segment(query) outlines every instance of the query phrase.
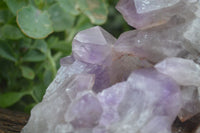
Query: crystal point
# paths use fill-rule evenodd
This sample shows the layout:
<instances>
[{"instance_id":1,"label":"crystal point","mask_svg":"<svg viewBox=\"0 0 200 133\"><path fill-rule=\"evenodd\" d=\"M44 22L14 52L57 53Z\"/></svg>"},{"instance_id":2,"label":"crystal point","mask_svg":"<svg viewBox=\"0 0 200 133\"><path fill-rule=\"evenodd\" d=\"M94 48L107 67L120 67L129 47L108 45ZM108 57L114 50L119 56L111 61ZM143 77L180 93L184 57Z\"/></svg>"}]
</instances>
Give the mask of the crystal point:
<instances>
[{"instance_id":1,"label":"crystal point","mask_svg":"<svg viewBox=\"0 0 200 133\"><path fill-rule=\"evenodd\" d=\"M99 26L93 27L79 32L74 38L72 45L72 55L62 58L60 62L61 66L59 69L55 78L47 89L42 101L33 108L31 112L31 116L27 124L20 133L171 133L172 124L177 117L183 122L193 119L200 111L200 40L200 19L200 8L199 1L195 0L119 0L116 8L121 12L128 24L137 29L122 33L117 40L109 33ZM195 133L200 133L198 129Z\"/></svg>"},{"instance_id":2,"label":"crystal point","mask_svg":"<svg viewBox=\"0 0 200 133\"><path fill-rule=\"evenodd\" d=\"M179 2L181 1L179 0L172 0L174 1L168 0L134 0L137 12L138 13L140 14L153 11L156 10L160 10L164 8L170 7L178 3Z\"/></svg>"},{"instance_id":3,"label":"crystal point","mask_svg":"<svg viewBox=\"0 0 200 133\"><path fill-rule=\"evenodd\" d=\"M130 26L131 26L138 29L145 29L165 24L174 16L180 16L184 18L185 20L189 20L194 17L194 11L197 9L193 7L195 6L187 3L191 3L190 2L182 0L134 0L119 0L119 1L116 7L118 11L122 14L124 18Z\"/></svg>"},{"instance_id":4,"label":"crystal point","mask_svg":"<svg viewBox=\"0 0 200 133\"><path fill-rule=\"evenodd\" d=\"M116 39L106 31L100 27L98 26L91 28L80 32L76 35L73 41L72 48L74 58L87 63L96 64L100 65L104 63L105 62L109 63L111 58L109 55L111 52L112 45L115 43Z\"/></svg>"},{"instance_id":5,"label":"crystal point","mask_svg":"<svg viewBox=\"0 0 200 133\"><path fill-rule=\"evenodd\" d=\"M155 66L156 69L162 73L163 73L171 77L175 80L181 85L191 85L200 86L200 65L197 64L190 60L174 57L172 58L168 58L164 60L156 65Z\"/></svg>"},{"instance_id":6,"label":"crystal point","mask_svg":"<svg viewBox=\"0 0 200 133\"><path fill-rule=\"evenodd\" d=\"M197 87L193 86L185 86L181 88L182 100L182 104L183 102L181 110L178 115L179 119L183 122L190 119L191 118L200 112L200 102L198 92Z\"/></svg>"}]
</instances>

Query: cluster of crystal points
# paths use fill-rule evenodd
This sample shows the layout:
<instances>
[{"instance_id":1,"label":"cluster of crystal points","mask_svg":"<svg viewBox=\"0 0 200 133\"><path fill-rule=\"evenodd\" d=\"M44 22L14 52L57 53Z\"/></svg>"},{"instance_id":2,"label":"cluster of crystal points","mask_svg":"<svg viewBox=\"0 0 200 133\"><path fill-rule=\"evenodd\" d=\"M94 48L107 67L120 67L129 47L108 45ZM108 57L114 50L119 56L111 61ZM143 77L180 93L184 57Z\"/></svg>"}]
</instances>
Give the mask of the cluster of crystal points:
<instances>
[{"instance_id":1,"label":"cluster of crystal points","mask_svg":"<svg viewBox=\"0 0 200 133\"><path fill-rule=\"evenodd\" d=\"M186 121L196 114L200 112L200 17L200 3L196 0L120 0L117 7L129 24L137 29L123 33L117 40L115 38L99 26L95 27L80 32L74 37L72 48L72 55L61 59L61 66L56 77L47 90L42 102L35 106L31 112L31 116L28 123L21 132L24 133L171 133L171 126L177 115L181 121Z\"/></svg>"}]
</instances>

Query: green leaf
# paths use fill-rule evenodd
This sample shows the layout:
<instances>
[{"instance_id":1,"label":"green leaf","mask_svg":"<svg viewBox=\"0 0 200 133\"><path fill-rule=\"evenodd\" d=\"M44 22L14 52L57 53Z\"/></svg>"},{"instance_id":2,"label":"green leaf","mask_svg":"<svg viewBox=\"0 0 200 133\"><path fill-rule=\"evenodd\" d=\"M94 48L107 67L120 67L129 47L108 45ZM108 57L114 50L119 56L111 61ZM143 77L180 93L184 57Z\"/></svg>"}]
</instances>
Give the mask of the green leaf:
<instances>
[{"instance_id":1,"label":"green leaf","mask_svg":"<svg viewBox=\"0 0 200 133\"><path fill-rule=\"evenodd\" d=\"M62 51L66 54L72 53L71 52L71 43L67 43L66 41L60 41L55 44L51 44L50 47L50 48L58 51Z\"/></svg>"},{"instance_id":2,"label":"green leaf","mask_svg":"<svg viewBox=\"0 0 200 133\"><path fill-rule=\"evenodd\" d=\"M21 66L20 68L21 68L22 75L24 78L31 79L31 80L34 79L35 75L34 71L29 67L25 66Z\"/></svg>"},{"instance_id":3,"label":"green leaf","mask_svg":"<svg viewBox=\"0 0 200 133\"><path fill-rule=\"evenodd\" d=\"M52 82L54 77L53 74L52 70L47 66L48 68L45 69L43 77L45 87L46 86L47 86Z\"/></svg>"},{"instance_id":4,"label":"green leaf","mask_svg":"<svg viewBox=\"0 0 200 133\"><path fill-rule=\"evenodd\" d=\"M89 18L93 24L97 24L99 25L105 23L107 18L108 12L107 6L104 0L78 0L78 3L82 12L89 17Z\"/></svg>"},{"instance_id":5,"label":"green leaf","mask_svg":"<svg viewBox=\"0 0 200 133\"><path fill-rule=\"evenodd\" d=\"M20 100L23 96L27 94L28 93L22 92L7 92L9 93L0 94L0 107L5 108L10 106L14 104Z\"/></svg>"},{"instance_id":6,"label":"green leaf","mask_svg":"<svg viewBox=\"0 0 200 133\"><path fill-rule=\"evenodd\" d=\"M75 28L77 32L87 29L93 27L93 26L90 22L90 21L87 17L83 16L80 16L80 17Z\"/></svg>"},{"instance_id":7,"label":"green leaf","mask_svg":"<svg viewBox=\"0 0 200 133\"><path fill-rule=\"evenodd\" d=\"M6 8L6 5L4 1L2 0L0 2L0 9L2 9Z\"/></svg>"},{"instance_id":8,"label":"green leaf","mask_svg":"<svg viewBox=\"0 0 200 133\"><path fill-rule=\"evenodd\" d=\"M78 15L80 13L78 9L77 0L57 0L59 4L67 13L71 13L73 15Z\"/></svg>"},{"instance_id":9,"label":"green leaf","mask_svg":"<svg viewBox=\"0 0 200 133\"><path fill-rule=\"evenodd\" d=\"M40 52L35 50L33 50L29 51L27 54L26 53L22 59L22 61L27 62L37 62L45 60L46 56L45 58L45 55Z\"/></svg>"},{"instance_id":10,"label":"green leaf","mask_svg":"<svg viewBox=\"0 0 200 133\"><path fill-rule=\"evenodd\" d=\"M4 10L0 10L0 25L2 23L6 23L7 22L9 18L13 16L11 12L8 11L10 10L5 9Z\"/></svg>"},{"instance_id":11,"label":"green leaf","mask_svg":"<svg viewBox=\"0 0 200 133\"><path fill-rule=\"evenodd\" d=\"M32 39L29 38L25 36L23 38L19 40L18 46L22 49L26 51L26 50L30 48L32 44L31 45Z\"/></svg>"},{"instance_id":12,"label":"green leaf","mask_svg":"<svg viewBox=\"0 0 200 133\"><path fill-rule=\"evenodd\" d=\"M28 0L4 0L6 3L8 7L14 15L16 15L18 10L22 8L23 7L27 6L28 4Z\"/></svg>"},{"instance_id":13,"label":"green leaf","mask_svg":"<svg viewBox=\"0 0 200 133\"><path fill-rule=\"evenodd\" d=\"M50 5L50 4L54 2L56 0L46 0L45 2Z\"/></svg>"},{"instance_id":14,"label":"green leaf","mask_svg":"<svg viewBox=\"0 0 200 133\"><path fill-rule=\"evenodd\" d=\"M65 12L58 4L55 4L51 6L48 10L48 11L50 15L51 21L52 19L54 31L58 31L57 32L61 31L65 31L65 29L71 29L74 23L75 17L70 14Z\"/></svg>"},{"instance_id":15,"label":"green leaf","mask_svg":"<svg viewBox=\"0 0 200 133\"><path fill-rule=\"evenodd\" d=\"M43 96L45 93L46 88L43 86L45 85L41 86L34 86L33 88L33 92L34 98L36 102L40 102L42 100Z\"/></svg>"},{"instance_id":16,"label":"green leaf","mask_svg":"<svg viewBox=\"0 0 200 133\"><path fill-rule=\"evenodd\" d=\"M17 18L17 22L19 26L23 33L32 38L39 39L47 37L47 36L53 32L53 29L51 20L49 19L49 15L47 11L45 11L43 12L32 6L28 6L28 7L23 8L18 11Z\"/></svg>"},{"instance_id":17,"label":"green leaf","mask_svg":"<svg viewBox=\"0 0 200 133\"><path fill-rule=\"evenodd\" d=\"M14 56L13 51L9 44L6 43L2 41L0 41L0 56L11 61L16 62L17 60Z\"/></svg>"},{"instance_id":18,"label":"green leaf","mask_svg":"<svg viewBox=\"0 0 200 133\"><path fill-rule=\"evenodd\" d=\"M68 42L63 40L59 40L57 37L53 36L49 38L48 38L47 42L50 49L63 52L65 55L69 55L71 52L72 47L71 49L72 46L71 43Z\"/></svg>"},{"instance_id":19,"label":"green leaf","mask_svg":"<svg viewBox=\"0 0 200 133\"><path fill-rule=\"evenodd\" d=\"M45 3L44 2L46 1L42 0L34 0L35 5L37 5L37 7L41 8L39 9L43 8L43 7Z\"/></svg>"},{"instance_id":20,"label":"green leaf","mask_svg":"<svg viewBox=\"0 0 200 133\"><path fill-rule=\"evenodd\" d=\"M47 46L47 42L46 44L45 40L35 40L34 44L34 48L38 49L38 50L44 54L48 53L47 52L48 47Z\"/></svg>"},{"instance_id":21,"label":"green leaf","mask_svg":"<svg viewBox=\"0 0 200 133\"><path fill-rule=\"evenodd\" d=\"M89 18L83 15L79 16L78 18L76 26L72 29L74 30L69 31L67 37L67 42L72 42L73 39L75 35L76 34L80 31L87 29L93 26L90 22L90 20L88 19ZM70 49L71 47L72 46L69 47ZM68 49L68 47L66 48Z\"/></svg>"},{"instance_id":22,"label":"green leaf","mask_svg":"<svg viewBox=\"0 0 200 133\"><path fill-rule=\"evenodd\" d=\"M3 34L4 33L0 32L0 40L4 40ZM0 31L2 31L2 27L0 27Z\"/></svg>"},{"instance_id":23,"label":"green leaf","mask_svg":"<svg viewBox=\"0 0 200 133\"><path fill-rule=\"evenodd\" d=\"M8 25L4 25L2 28L2 36L5 38L13 40L17 40L23 37L23 35L19 29L17 29L19 28L12 25L6 24Z\"/></svg>"},{"instance_id":24,"label":"green leaf","mask_svg":"<svg viewBox=\"0 0 200 133\"><path fill-rule=\"evenodd\" d=\"M97 24L99 25L105 23L107 18L108 13L108 9L105 1L103 0L57 0L61 7L68 13L70 13L74 15L78 15L80 11L81 12L82 12L87 16L88 16L90 20L93 24Z\"/></svg>"}]
</instances>

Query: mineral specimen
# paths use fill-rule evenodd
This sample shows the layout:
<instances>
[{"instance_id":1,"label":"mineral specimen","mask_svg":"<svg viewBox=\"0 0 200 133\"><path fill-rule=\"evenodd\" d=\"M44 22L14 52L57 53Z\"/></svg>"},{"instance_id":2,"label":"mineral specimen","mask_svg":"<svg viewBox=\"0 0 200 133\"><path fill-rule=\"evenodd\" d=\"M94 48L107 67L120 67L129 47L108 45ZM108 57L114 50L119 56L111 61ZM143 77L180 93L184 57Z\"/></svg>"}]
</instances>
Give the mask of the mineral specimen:
<instances>
[{"instance_id":1,"label":"mineral specimen","mask_svg":"<svg viewBox=\"0 0 200 133\"><path fill-rule=\"evenodd\" d=\"M199 85L200 87L200 65L199 65L195 63L191 60L181 58L173 57L172 58L168 58L159 63L155 65L155 68L162 73L163 73L171 77L180 85L186 86L193 85L198 87Z\"/></svg>"},{"instance_id":2,"label":"mineral specimen","mask_svg":"<svg viewBox=\"0 0 200 133\"><path fill-rule=\"evenodd\" d=\"M173 0L175 1L167 0L135 0L135 5L137 13L141 14L144 13L156 10L158 10L172 6L178 3L179 2L181 1L179 0Z\"/></svg>"},{"instance_id":3,"label":"mineral specimen","mask_svg":"<svg viewBox=\"0 0 200 133\"><path fill-rule=\"evenodd\" d=\"M197 87L200 86L200 65L199 65L195 63L191 60L174 57L172 58L168 58L164 60L156 65L155 66L156 69L162 73L163 73L173 78L179 85L184 86L182 89L183 105L182 109L179 115L179 118L183 121L188 120L186 119L190 118L199 112L200 112L200 102Z\"/></svg>"},{"instance_id":4,"label":"mineral specimen","mask_svg":"<svg viewBox=\"0 0 200 133\"><path fill-rule=\"evenodd\" d=\"M30 118L27 125L23 129L21 133L172 133L171 127L177 116L183 122L191 118L200 112L200 34L199 30L200 22L200 6L197 0L120 0L116 8L121 12L128 23L137 29L123 33L117 40L102 28L98 26L79 32L74 38L72 45L72 55L64 58L60 62L61 66L54 80L47 89L42 102L37 105L32 109ZM199 129L195 132L199 133Z\"/></svg>"},{"instance_id":5,"label":"mineral specimen","mask_svg":"<svg viewBox=\"0 0 200 133\"><path fill-rule=\"evenodd\" d=\"M200 42L199 38L200 34L200 29L199 25L200 21L200 18L197 18L193 20L191 25L187 27L189 28L187 30L184 34L184 37L189 40L194 48L196 48L200 53L200 44L199 46Z\"/></svg>"},{"instance_id":6,"label":"mineral specimen","mask_svg":"<svg viewBox=\"0 0 200 133\"><path fill-rule=\"evenodd\" d=\"M116 84L100 93L98 95L99 100L103 106L104 111L100 120L99 125L106 128L108 132L115 133L123 133L121 132L130 133L135 133L139 132L144 133L149 132L155 133L159 133L163 130L163 133L169 133L171 128L170 127L180 109L181 105L180 92L179 86L171 79L165 75L162 74L153 69L142 69L133 72L129 77L127 81ZM157 127L159 128L155 128L155 124Z\"/></svg>"},{"instance_id":7,"label":"mineral specimen","mask_svg":"<svg viewBox=\"0 0 200 133\"><path fill-rule=\"evenodd\" d=\"M134 30L126 32L121 35L120 36L116 43L115 48L116 51L134 55L143 58L145 58L153 62L157 62L162 60L166 58L167 57L172 57L177 56L181 53L187 50L185 48L186 46L182 43L186 41L182 36L179 35L183 33L184 22L185 21L180 18L174 17L170 22L165 25L161 27L161 26L144 30Z\"/></svg>"},{"instance_id":8,"label":"mineral specimen","mask_svg":"<svg viewBox=\"0 0 200 133\"><path fill-rule=\"evenodd\" d=\"M193 12L195 10L197 10L195 6L194 7L193 2L186 0L120 0L116 7L119 12L123 15L128 24L138 29L143 29L156 26L163 24L164 24L169 21L171 17L176 16L174 15L180 16L187 20L188 20L194 17Z\"/></svg>"},{"instance_id":9,"label":"mineral specimen","mask_svg":"<svg viewBox=\"0 0 200 133\"><path fill-rule=\"evenodd\" d=\"M108 33L103 29L100 27L93 27L95 28L88 29L84 31L82 31L78 34L74 38L72 50L73 50L73 56L77 59L84 62L92 64L99 64L97 65L107 64L111 62L111 55L110 55L112 47L112 44L114 44L116 40L113 36Z\"/></svg>"},{"instance_id":10,"label":"mineral specimen","mask_svg":"<svg viewBox=\"0 0 200 133\"><path fill-rule=\"evenodd\" d=\"M178 116L182 122L183 122L189 119L193 116L194 116L200 112L200 102L198 92L197 88L194 86L188 86L186 87L182 87L181 89L182 101L182 105L183 103L181 110L178 115Z\"/></svg>"}]
</instances>

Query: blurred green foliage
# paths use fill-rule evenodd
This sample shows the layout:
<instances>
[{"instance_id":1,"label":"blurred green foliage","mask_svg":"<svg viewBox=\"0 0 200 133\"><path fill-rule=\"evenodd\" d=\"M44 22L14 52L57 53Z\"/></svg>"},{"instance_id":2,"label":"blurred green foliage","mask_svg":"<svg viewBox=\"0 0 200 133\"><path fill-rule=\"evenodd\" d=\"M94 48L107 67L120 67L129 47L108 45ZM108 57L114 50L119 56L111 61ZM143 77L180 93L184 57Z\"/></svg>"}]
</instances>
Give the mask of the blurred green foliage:
<instances>
[{"instance_id":1,"label":"blurred green foliage","mask_svg":"<svg viewBox=\"0 0 200 133\"><path fill-rule=\"evenodd\" d=\"M57 70L59 67L59 59L70 54L71 54L71 43L75 34L81 30L97 25L102 25L107 30L117 37L122 31L131 29L124 21L120 14L116 11L114 7L117 1L111 0L106 1L104 0L1 0L0 3L0 107L29 112L34 105L41 101L46 89L56 74Z\"/></svg>"}]
</instances>

